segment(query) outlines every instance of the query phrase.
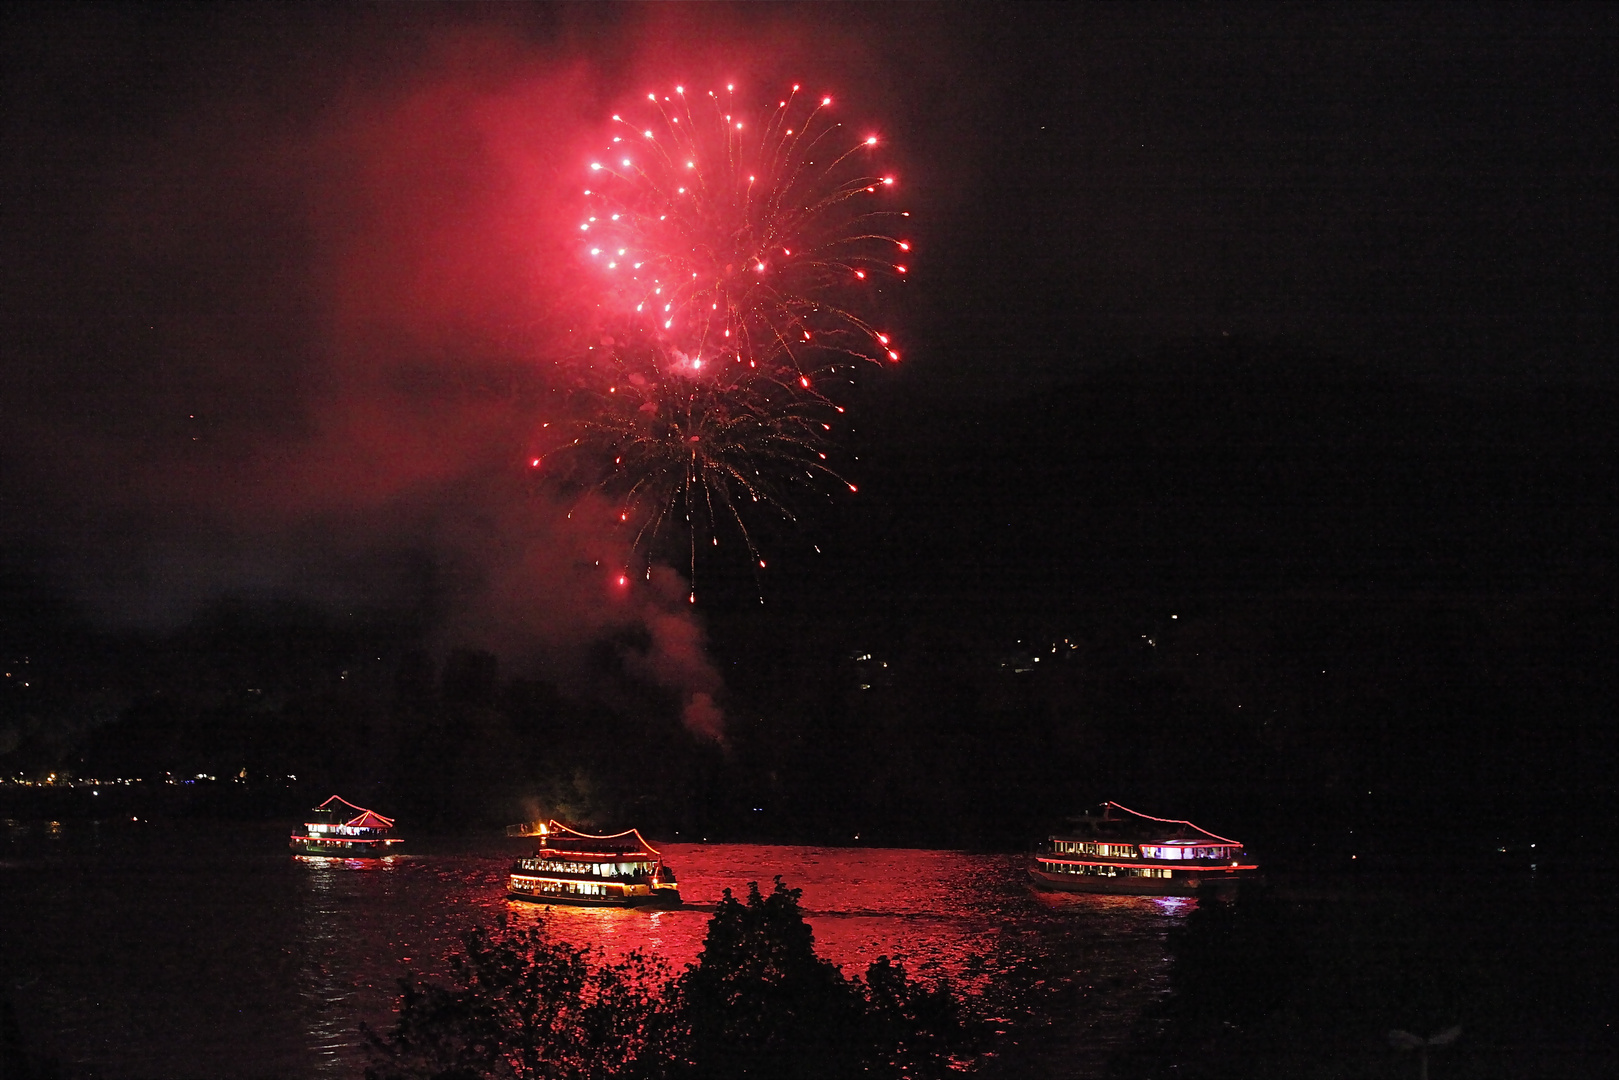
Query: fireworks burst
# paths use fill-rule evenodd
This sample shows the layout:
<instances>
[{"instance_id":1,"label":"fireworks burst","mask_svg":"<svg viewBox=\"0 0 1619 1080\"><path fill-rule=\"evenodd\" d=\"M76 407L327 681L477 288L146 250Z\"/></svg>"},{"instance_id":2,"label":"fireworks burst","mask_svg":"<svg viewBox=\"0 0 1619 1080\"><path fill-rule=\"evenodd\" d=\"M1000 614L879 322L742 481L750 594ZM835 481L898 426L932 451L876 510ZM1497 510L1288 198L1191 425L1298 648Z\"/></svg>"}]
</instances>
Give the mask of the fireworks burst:
<instances>
[{"instance_id":1,"label":"fireworks burst","mask_svg":"<svg viewBox=\"0 0 1619 1080\"><path fill-rule=\"evenodd\" d=\"M828 440L844 410L832 398L860 364L898 362L899 351L869 315L883 283L905 276L909 243L891 234L909 215L886 206L895 179L872 169L877 136L851 136L832 118L830 97L805 98L796 86L778 105L752 113L737 104L731 86L724 93L649 95L644 120L615 115L608 150L588 164L587 208L579 225L584 259L603 284L603 337L589 349L590 384L582 394L559 472L614 497L643 554L682 533L694 576L699 540L717 545L722 522L736 526L757 569L765 566L746 523L755 505L791 520L794 488L855 490L827 464Z\"/></svg>"}]
</instances>

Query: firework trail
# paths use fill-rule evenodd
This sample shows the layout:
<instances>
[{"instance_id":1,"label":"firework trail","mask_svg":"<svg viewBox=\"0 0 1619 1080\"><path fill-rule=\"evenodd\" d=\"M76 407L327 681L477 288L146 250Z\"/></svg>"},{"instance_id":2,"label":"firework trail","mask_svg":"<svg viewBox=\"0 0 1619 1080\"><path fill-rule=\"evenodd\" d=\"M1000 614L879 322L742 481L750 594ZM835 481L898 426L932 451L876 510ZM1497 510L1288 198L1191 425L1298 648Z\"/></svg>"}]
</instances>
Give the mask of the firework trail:
<instances>
[{"instance_id":1,"label":"firework trail","mask_svg":"<svg viewBox=\"0 0 1619 1080\"><path fill-rule=\"evenodd\" d=\"M869 320L882 282L903 277L909 244L891 233L909 214L886 207L894 177L872 172L877 136L851 138L831 116L831 97L803 99L797 86L777 106L751 113L736 104L732 87L690 98L681 86L670 95L649 94L644 120L615 115L608 150L589 164L585 211L579 227L583 259L602 284L602 334L588 349L584 383L549 452L535 457L557 479L611 495L649 566L655 550L681 537L694 579L699 541L719 546L721 526L735 526L757 571L765 566L746 522L755 506L792 520L796 495L854 487L828 465L828 441L845 409L833 399L859 365L898 362L891 338Z\"/></svg>"}]
</instances>

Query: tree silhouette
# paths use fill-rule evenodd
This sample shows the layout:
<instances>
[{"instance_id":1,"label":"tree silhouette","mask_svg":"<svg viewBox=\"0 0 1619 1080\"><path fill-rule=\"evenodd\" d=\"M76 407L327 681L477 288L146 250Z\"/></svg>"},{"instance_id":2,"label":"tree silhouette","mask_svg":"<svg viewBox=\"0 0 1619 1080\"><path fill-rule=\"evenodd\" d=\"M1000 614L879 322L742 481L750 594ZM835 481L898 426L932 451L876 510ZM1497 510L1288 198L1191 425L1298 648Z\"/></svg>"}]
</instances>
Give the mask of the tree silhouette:
<instances>
[{"instance_id":1,"label":"tree silhouette","mask_svg":"<svg viewBox=\"0 0 1619 1080\"><path fill-rule=\"evenodd\" d=\"M454 986L403 981L398 1021L386 1037L366 1032L372 1060L367 1080L607 1080L736 1080L744 1078L924 1077L942 1075L970 1049L970 1030L948 985L922 986L885 956L868 967L865 980L852 979L815 953L813 931L803 918L799 892L778 880L767 896L752 882L745 902L726 891L709 924L702 954L677 979L639 953L613 964L593 959L591 952L549 939L542 927L495 936L475 929L449 963Z\"/></svg>"},{"instance_id":2,"label":"tree silhouette","mask_svg":"<svg viewBox=\"0 0 1619 1080\"><path fill-rule=\"evenodd\" d=\"M479 928L465 935L465 949L448 960L455 986L419 985L411 978L401 979L400 1018L387 1038L366 1032L373 1064L366 1070L367 1080L581 1080L654 1074L655 1045L665 1001L658 991L660 967L636 952L615 964L591 963L590 952L550 938L540 927L493 937Z\"/></svg>"},{"instance_id":3,"label":"tree silhouette","mask_svg":"<svg viewBox=\"0 0 1619 1080\"><path fill-rule=\"evenodd\" d=\"M778 877L770 894L764 897L753 882L745 904L726 891L710 923L700 960L677 983L682 1050L678 1074L723 1080L735 1077L839 1077L864 1073L876 1062L866 1000L858 985L847 980L836 966L815 954L812 930L804 920L799 904L800 890L788 889Z\"/></svg>"}]
</instances>

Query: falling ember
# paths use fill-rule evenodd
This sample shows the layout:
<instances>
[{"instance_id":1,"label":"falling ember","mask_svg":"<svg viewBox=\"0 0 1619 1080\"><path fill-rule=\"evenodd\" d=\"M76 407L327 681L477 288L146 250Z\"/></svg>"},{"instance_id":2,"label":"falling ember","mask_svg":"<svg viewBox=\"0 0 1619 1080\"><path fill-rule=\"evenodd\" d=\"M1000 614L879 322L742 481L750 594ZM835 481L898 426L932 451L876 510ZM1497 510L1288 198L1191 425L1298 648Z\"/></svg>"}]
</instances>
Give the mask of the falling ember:
<instances>
[{"instance_id":1,"label":"falling ember","mask_svg":"<svg viewBox=\"0 0 1619 1080\"><path fill-rule=\"evenodd\" d=\"M890 257L910 244L883 232L900 214L863 197L895 179L871 171L876 134L850 141L827 111L832 96L804 98L795 84L791 96L753 112L732 96L649 93L639 115L615 115L605 140L623 171L594 160L579 239L601 289L602 334L590 347L585 377L546 473L567 490L596 490L620 500L620 523L634 530L633 545L648 562L681 550L695 579L698 536L719 547L718 530L735 529L759 571L767 566L750 533L751 517L768 510L792 522L794 497L836 483L859 490L827 465L832 415L845 409L829 397L852 385L850 358L876 364L899 360L888 336L871 327L882 289L855 288L871 273L905 274ZM639 157L621 157L626 140L645 147Z\"/></svg>"}]
</instances>

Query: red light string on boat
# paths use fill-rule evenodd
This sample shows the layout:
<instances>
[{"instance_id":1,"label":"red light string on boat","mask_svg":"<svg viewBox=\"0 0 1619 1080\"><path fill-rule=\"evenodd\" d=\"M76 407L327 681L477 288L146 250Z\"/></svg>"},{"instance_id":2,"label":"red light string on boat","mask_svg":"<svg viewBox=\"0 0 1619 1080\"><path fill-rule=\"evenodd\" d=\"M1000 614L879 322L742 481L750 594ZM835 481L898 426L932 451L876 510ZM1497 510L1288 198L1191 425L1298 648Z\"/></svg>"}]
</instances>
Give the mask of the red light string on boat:
<instances>
[{"instance_id":1,"label":"red light string on boat","mask_svg":"<svg viewBox=\"0 0 1619 1080\"><path fill-rule=\"evenodd\" d=\"M633 835L640 844L653 854L661 856L661 852L650 845L641 835L638 830L633 828L616 834L589 834L573 828L551 818L547 824L548 830L553 829L562 831L584 839L601 840L612 840Z\"/></svg>"},{"instance_id":2,"label":"red light string on boat","mask_svg":"<svg viewBox=\"0 0 1619 1080\"><path fill-rule=\"evenodd\" d=\"M1236 845L1240 847L1240 842L1213 833L1194 824L1189 821L1180 819L1167 819L1138 812L1109 799L1106 805L1115 807L1137 817L1160 822L1184 825L1217 840Z\"/></svg>"}]
</instances>

